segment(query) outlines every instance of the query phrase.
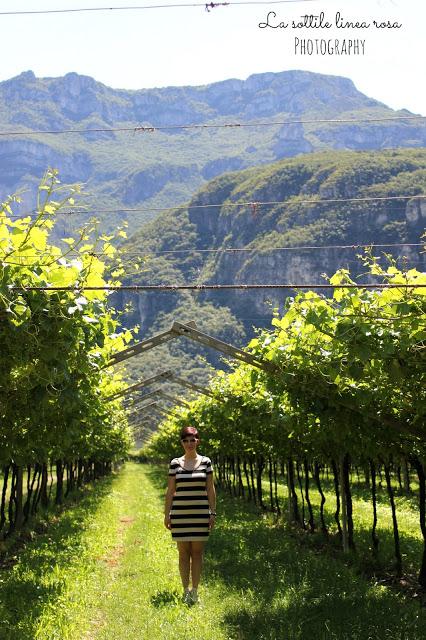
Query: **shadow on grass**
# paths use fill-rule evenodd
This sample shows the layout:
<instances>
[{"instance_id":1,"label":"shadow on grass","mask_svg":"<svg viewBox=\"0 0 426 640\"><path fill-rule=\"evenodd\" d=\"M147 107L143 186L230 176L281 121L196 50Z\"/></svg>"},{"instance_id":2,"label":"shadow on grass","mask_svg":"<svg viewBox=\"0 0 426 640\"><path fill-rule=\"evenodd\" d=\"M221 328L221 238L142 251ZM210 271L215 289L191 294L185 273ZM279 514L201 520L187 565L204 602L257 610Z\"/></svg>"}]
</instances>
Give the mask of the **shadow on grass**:
<instances>
[{"instance_id":1,"label":"shadow on grass","mask_svg":"<svg viewBox=\"0 0 426 640\"><path fill-rule=\"evenodd\" d=\"M154 607L159 608L170 605L175 605L181 603L181 597L177 590L164 590L158 592L151 597L151 603Z\"/></svg>"},{"instance_id":2,"label":"shadow on grass","mask_svg":"<svg viewBox=\"0 0 426 640\"><path fill-rule=\"evenodd\" d=\"M52 571L65 567L82 552L81 540L85 523L90 522L99 507L99 502L110 492L113 475L98 480L94 486L87 484L82 491L70 493L65 503L59 508L52 507L46 514L49 518L53 518L46 533L38 535L35 540L20 548L9 560L14 565L0 567L0 640L29 640L34 637L34 629L45 606L55 600L64 587L59 570L57 580L47 585L46 576Z\"/></svg>"},{"instance_id":3,"label":"shadow on grass","mask_svg":"<svg viewBox=\"0 0 426 640\"><path fill-rule=\"evenodd\" d=\"M387 525L380 513L376 531L379 542L378 555L373 555L373 544L371 532L372 526L372 515L370 523L364 518L357 519L357 497L353 495L354 511L354 540L357 552L352 557L355 566L368 575L385 575L395 572L395 548L393 531L389 513ZM406 523L404 528L402 509L397 510L399 529L400 546L403 559L403 573L409 576L410 581L415 581L421 564L423 549L423 543L420 537L420 527L416 524L418 536L414 532L408 533ZM326 547L333 554L341 554L341 543L338 535L333 513L329 510L325 511L324 518L330 534L326 539L319 530L320 514L319 505L313 505L314 519L317 527L314 535L295 527L293 533L302 544L314 549ZM410 531L414 530L410 526Z\"/></svg>"},{"instance_id":4,"label":"shadow on grass","mask_svg":"<svg viewBox=\"0 0 426 640\"><path fill-rule=\"evenodd\" d=\"M231 637L240 640L308 640L312 638L328 640L423 640L426 636L426 611L404 596L365 579L347 564L342 554L335 557L329 553L303 545L279 524L274 524L251 505L220 493L218 497L218 523L207 545L204 571L206 579L222 583L230 599L224 622ZM167 478L166 469L147 467L150 480L164 493Z\"/></svg>"},{"instance_id":5,"label":"shadow on grass","mask_svg":"<svg viewBox=\"0 0 426 640\"><path fill-rule=\"evenodd\" d=\"M206 564L206 573L221 579L224 584L247 596L239 600L238 608L228 613L225 620L230 629L244 639L266 638L281 639L335 638L340 640L354 638L361 640L372 638L406 638L412 640L426 637L426 614L414 603L404 600L397 594L368 582L344 564L344 557L332 558L329 554L308 549L293 539L280 527L275 527L247 510L242 514L229 499L222 499L221 505L222 520L210 541Z\"/></svg>"}]
</instances>

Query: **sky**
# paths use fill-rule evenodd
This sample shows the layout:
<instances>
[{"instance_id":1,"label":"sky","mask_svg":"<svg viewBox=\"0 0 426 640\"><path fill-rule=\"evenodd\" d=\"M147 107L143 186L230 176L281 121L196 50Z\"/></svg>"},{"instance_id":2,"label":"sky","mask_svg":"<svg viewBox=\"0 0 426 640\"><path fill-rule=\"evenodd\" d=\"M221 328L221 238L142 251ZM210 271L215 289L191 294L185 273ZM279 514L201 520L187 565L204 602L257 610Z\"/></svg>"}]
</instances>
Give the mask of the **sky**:
<instances>
[{"instance_id":1,"label":"sky","mask_svg":"<svg viewBox=\"0 0 426 640\"><path fill-rule=\"evenodd\" d=\"M426 84L424 80L426 56L426 2L421 0L312 0L294 3L218 6L206 12L204 6L124 11L104 11L25 16L0 15L2 51L0 69L0 80L5 80L31 69L39 77L55 77L71 72L88 75L113 88L136 89L177 85L201 85L232 78L246 79L250 74L299 69L351 78L359 90L395 109L405 108L426 116ZM0 12L111 6L139 6L155 4L154 0L0 0ZM330 27L292 27L292 21L299 22L303 15L321 15ZM369 28L335 28L337 11L344 22L355 21L369 23ZM372 21L401 24L399 28L377 28ZM349 48L349 41L353 42L351 55L340 51ZM165 4L173 4L172 0L163 0Z\"/></svg>"}]
</instances>

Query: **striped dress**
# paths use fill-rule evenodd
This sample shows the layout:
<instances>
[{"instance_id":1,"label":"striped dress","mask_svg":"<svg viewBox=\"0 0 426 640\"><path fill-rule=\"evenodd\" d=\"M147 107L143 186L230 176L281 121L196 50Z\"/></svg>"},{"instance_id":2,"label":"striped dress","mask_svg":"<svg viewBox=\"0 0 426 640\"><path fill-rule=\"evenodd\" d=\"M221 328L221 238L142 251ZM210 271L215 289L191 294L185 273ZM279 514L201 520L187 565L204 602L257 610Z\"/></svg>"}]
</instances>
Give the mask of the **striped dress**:
<instances>
[{"instance_id":1,"label":"striped dress","mask_svg":"<svg viewBox=\"0 0 426 640\"><path fill-rule=\"evenodd\" d=\"M176 490L173 500L170 514L172 538L177 541L207 541L209 533L209 506L206 488L207 475L213 472L210 458L201 455L201 463L193 470L187 470L181 466L181 462L177 457L171 460L169 468L169 476L174 476L176 480Z\"/></svg>"}]
</instances>

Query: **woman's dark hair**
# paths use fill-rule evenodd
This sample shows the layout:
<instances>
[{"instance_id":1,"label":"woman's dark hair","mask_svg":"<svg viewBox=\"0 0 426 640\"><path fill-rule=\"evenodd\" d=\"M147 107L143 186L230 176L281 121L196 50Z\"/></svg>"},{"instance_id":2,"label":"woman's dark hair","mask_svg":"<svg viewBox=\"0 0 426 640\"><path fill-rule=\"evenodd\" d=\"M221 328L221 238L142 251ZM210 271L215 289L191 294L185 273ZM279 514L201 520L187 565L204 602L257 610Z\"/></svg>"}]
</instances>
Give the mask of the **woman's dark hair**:
<instances>
[{"instance_id":1,"label":"woman's dark hair","mask_svg":"<svg viewBox=\"0 0 426 640\"><path fill-rule=\"evenodd\" d=\"M186 438L188 436L192 436L198 439L199 439L199 435L197 430L195 427L191 426L186 426L181 429L180 435L180 439L182 440Z\"/></svg>"}]
</instances>

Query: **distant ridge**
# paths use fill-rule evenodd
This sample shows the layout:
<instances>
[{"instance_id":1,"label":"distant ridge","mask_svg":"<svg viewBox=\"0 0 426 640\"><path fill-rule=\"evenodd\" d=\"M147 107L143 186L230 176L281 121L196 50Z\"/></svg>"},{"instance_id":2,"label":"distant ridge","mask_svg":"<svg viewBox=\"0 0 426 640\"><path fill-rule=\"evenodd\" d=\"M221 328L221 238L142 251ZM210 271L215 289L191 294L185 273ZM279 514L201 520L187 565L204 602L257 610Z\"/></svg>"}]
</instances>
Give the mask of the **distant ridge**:
<instances>
[{"instance_id":1,"label":"distant ridge","mask_svg":"<svg viewBox=\"0 0 426 640\"><path fill-rule=\"evenodd\" d=\"M0 139L0 196L4 197L24 186L28 189L23 206L32 207L34 189L48 165L58 168L63 182L87 182L90 208L117 208L118 213L103 218L106 230L127 215L119 208L170 206L185 202L207 181L225 172L238 170L305 153L330 149L364 150L405 147L422 147L426 145L426 128L423 123L395 121L391 122L331 124L296 124L255 129L218 129L207 131L157 131L153 133L95 133L73 136L39 136ZM361 93L348 78L295 70L276 73L262 73L249 76L246 80L230 79L201 86L181 86L134 90L113 89L88 76L70 73L58 78L37 78L31 70L0 83L0 129L42 129L128 127L263 121L281 121L291 119L367 118L389 116L399 113L407 115L408 111L396 112L376 100ZM135 229L154 214L131 214L130 223ZM58 227L58 232L69 233L82 219L74 218Z\"/></svg>"}]
</instances>

